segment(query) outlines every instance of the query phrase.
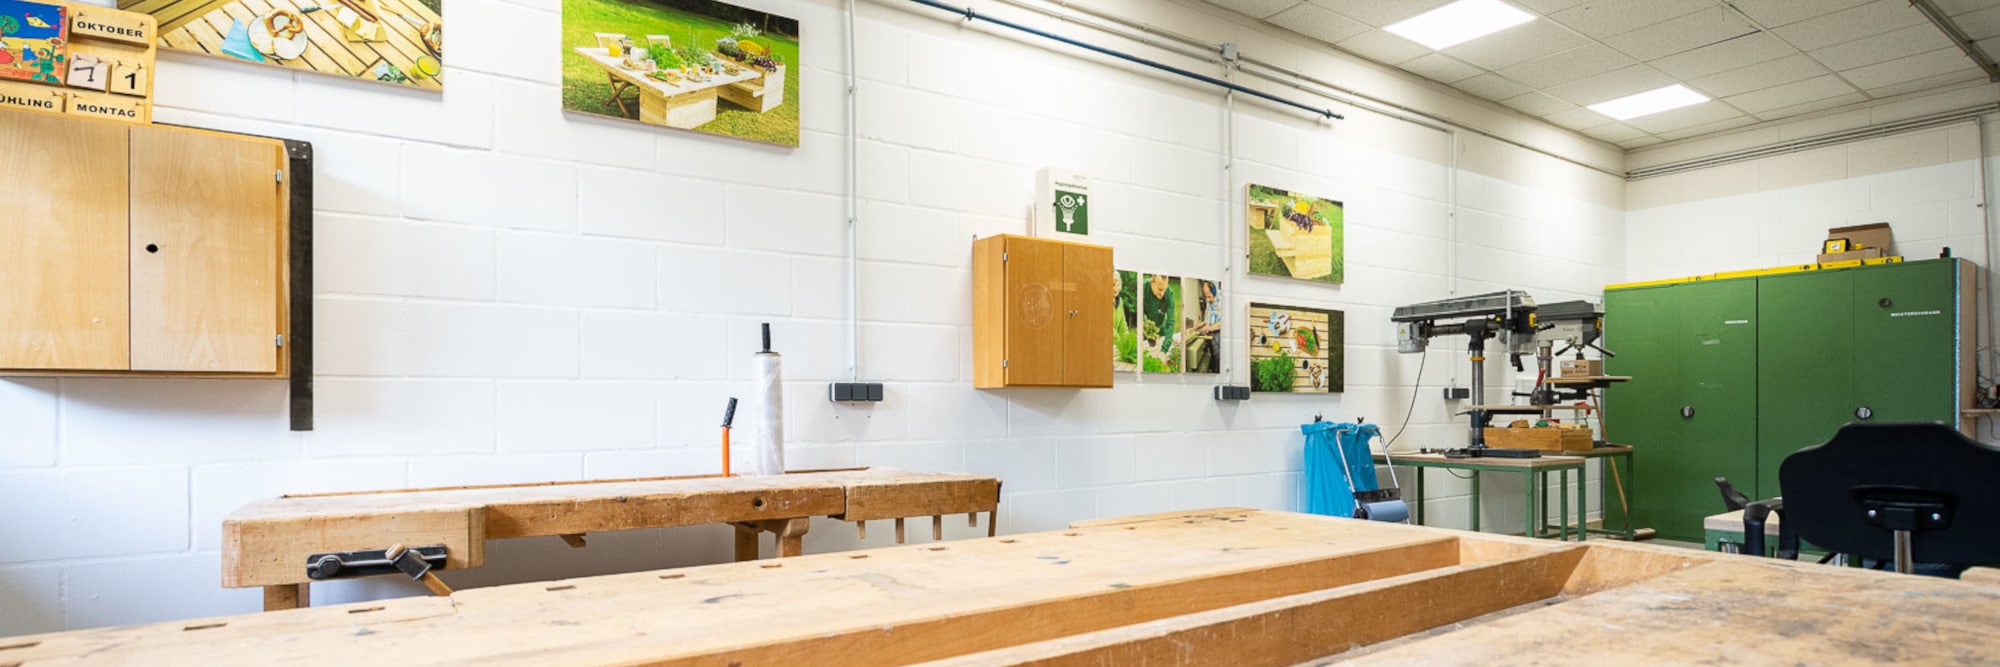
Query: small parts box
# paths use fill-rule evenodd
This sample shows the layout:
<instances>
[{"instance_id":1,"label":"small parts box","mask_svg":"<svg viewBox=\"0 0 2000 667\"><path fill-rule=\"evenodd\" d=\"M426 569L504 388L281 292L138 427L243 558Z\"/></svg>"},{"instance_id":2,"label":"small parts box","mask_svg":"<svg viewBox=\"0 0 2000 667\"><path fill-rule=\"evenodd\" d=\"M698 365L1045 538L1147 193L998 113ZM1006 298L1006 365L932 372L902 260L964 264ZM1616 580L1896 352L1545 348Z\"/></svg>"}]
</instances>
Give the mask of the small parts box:
<instances>
[{"instance_id":1,"label":"small parts box","mask_svg":"<svg viewBox=\"0 0 2000 667\"><path fill-rule=\"evenodd\" d=\"M1569 359L1560 361L1559 377L1568 378L1595 377L1604 376L1603 361L1599 359Z\"/></svg>"}]
</instances>

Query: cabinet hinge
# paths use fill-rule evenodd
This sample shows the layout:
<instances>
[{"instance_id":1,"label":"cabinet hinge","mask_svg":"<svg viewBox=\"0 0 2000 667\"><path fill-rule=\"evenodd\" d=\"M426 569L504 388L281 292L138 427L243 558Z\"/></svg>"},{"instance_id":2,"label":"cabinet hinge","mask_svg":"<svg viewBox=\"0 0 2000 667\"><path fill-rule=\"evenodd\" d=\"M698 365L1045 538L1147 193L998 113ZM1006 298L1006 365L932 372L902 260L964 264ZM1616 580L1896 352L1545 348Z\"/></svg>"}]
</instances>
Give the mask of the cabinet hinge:
<instances>
[{"instance_id":1,"label":"cabinet hinge","mask_svg":"<svg viewBox=\"0 0 2000 667\"><path fill-rule=\"evenodd\" d=\"M276 347L283 348L285 341L285 336L282 334L278 334L275 338Z\"/></svg>"},{"instance_id":2,"label":"cabinet hinge","mask_svg":"<svg viewBox=\"0 0 2000 667\"><path fill-rule=\"evenodd\" d=\"M1002 367L1005 368L1008 366L1008 360L1004 359L1003 359L1002 363Z\"/></svg>"},{"instance_id":3,"label":"cabinet hinge","mask_svg":"<svg viewBox=\"0 0 2000 667\"><path fill-rule=\"evenodd\" d=\"M276 182L280 183L284 182L284 170L277 170L274 174L274 178Z\"/></svg>"},{"instance_id":4,"label":"cabinet hinge","mask_svg":"<svg viewBox=\"0 0 2000 667\"><path fill-rule=\"evenodd\" d=\"M1003 251L1002 261L1005 262L1008 260L1008 253L1004 252Z\"/></svg>"}]
</instances>

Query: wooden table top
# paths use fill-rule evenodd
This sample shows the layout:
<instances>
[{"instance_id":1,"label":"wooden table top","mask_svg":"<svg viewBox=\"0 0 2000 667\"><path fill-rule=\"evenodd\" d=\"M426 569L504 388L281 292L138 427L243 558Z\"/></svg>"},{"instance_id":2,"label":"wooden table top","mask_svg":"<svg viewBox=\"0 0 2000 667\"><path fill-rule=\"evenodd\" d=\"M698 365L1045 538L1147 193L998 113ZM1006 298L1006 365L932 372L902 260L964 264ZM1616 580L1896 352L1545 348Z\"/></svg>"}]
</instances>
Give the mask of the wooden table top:
<instances>
[{"instance_id":1,"label":"wooden table top","mask_svg":"<svg viewBox=\"0 0 2000 667\"><path fill-rule=\"evenodd\" d=\"M1446 467L1492 469L1532 469L1580 467L1584 461L1581 457L1551 451L1538 458L1503 458L1497 457L1451 458L1437 453L1392 453L1387 457L1397 464L1419 465L1429 467ZM1383 462L1385 457L1378 453L1373 455L1377 462Z\"/></svg>"},{"instance_id":2,"label":"wooden table top","mask_svg":"<svg viewBox=\"0 0 2000 667\"><path fill-rule=\"evenodd\" d=\"M448 597L408 598L252 615L19 637L0 642L0 661L27 666L60 664L231 665L368 663L481 665L912 664L943 665L1062 664L1289 665L1335 658L1385 664L1506 665L1697 664L1974 664L1992 662L1992 628L2000 625L2000 586L1612 541L1565 543L1281 512L1219 509L1083 522L1064 530L972 540L463 590Z\"/></svg>"},{"instance_id":3,"label":"wooden table top","mask_svg":"<svg viewBox=\"0 0 2000 667\"><path fill-rule=\"evenodd\" d=\"M684 79L679 83L670 83L652 79L644 73L624 68L622 59L608 55L608 49L600 47L576 47L574 51L609 71L612 75L662 96L670 97L762 78L766 73L762 70L752 67L739 65L740 71L736 75L720 74L712 76L705 82L691 82Z\"/></svg>"}]
</instances>

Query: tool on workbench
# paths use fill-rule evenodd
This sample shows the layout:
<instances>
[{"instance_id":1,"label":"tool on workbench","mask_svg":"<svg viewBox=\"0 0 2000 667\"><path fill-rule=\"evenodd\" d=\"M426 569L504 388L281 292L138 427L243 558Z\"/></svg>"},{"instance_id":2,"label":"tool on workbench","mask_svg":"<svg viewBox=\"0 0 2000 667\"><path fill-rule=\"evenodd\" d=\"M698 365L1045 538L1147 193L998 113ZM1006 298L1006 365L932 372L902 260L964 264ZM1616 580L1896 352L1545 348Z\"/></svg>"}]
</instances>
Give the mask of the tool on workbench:
<instances>
[{"instance_id":1,"label":"tool on workbench","mask_svg":"<svg viewBox=\"0 0 2000 667\"><path fill-rule=\"evenodd\" d=\"M452 590L431 571L446 564L447 546L441 545L407 548L399 543L383 550L359 551L313 554L307 558L306 573L309 580L320 581L370 576L400 572L423 584L434 594L444 596L452 595Z\"/></svg>"},{"instance_id":2,"label":"tool on workbench","mask_svg":"<svg viewBox=\"0 0 2000 667\"><path fill-rule=\"evenodd\" d=\"M1485 441L1484 432L1493 414L1484 400L1486 340L1498 337L1507 350L1516 371L1524 370L1520 358L1532 349L1536 327L1536 303L1530 295L1516 289L1498 292L1426 302L1395 308L1391 320L1398 325L1399 353L1424 353L1430 338L1445 335L1466 335L1470 340L1468 349L1472 365L1469 445L1465 448L1446 451L1446 456L1453 458L1480 457L1532 458L1541 456L1539 450L1490 448ZM1440 324L1439 320L1463 320Z\"/></svg>"},{"instance_id":3,"label":"tool on workbench","mask_svg":"<svg viewBox=\"0 0 2000 667\"><path fill-rule=\"evenodd\" d=\"M1371 455L1370 443L1382 437L1378 427L1359 419L1354 423L1333 423L1316 416L1314 422L1303 425L1301 429L1306 436L1305 464L1308 490L1307 513L1348 517L1387 522L1405 522L1409 515L1408 504L1400 498L1400 488L1391 462L1391 485L1385 489L1379 485Z\"/></svg>"},{"instance_id":4,"label":"tool on workbench","mask_svg":"<svg viewBox=\"0 0 2000 667\"><path fill-rule=\"evenodd\" d=\"M759 427L752 441L753 474L762 475L784 474L782 356L773 350L770 323L762 323L762 350L753 355L756 383L754 387L753 404Z\"/></svg>"},{"instance_id":5,"label":"tool on workbench","mask_svg":"<svg viewBox=\"0 0 2000 667\"><path fill-rule=\"evenodd\" d=\"M724 478L731 476L731 433L734 416L739 400L735 397L731 397L728 401L723 421L721 427L721 452L722 458L721 473Z\"/></svg>"}]
</instances>

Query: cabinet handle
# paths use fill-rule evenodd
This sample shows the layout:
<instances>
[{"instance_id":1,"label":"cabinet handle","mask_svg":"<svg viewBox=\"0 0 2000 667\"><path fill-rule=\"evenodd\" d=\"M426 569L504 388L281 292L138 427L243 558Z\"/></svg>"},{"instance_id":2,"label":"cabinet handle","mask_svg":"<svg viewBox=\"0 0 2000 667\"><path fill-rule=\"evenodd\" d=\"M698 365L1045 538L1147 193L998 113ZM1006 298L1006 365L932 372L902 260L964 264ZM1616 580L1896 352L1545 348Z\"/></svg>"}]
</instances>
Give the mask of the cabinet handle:
<instances>
[{"instance_id":1,"label":"cabinet handle","mask_svg":"<svg viewBox=\"0 0 2000 667\"><path fill-rule=\"evenodd\" d=\"M1680 413L1683 418L1692 418L1695 414L1695 408L1690 405L1681 407Z\"/></svg>"},{"instance_id":2,"label":"cabinet handle","mask_svg":"<svg viewBox=\"0 0 2000 667\"><path fill-rule=\"evenodd\" d=\"M1867 406L1862 406L1856 409L1855 414L1856 418L1862 420L1868 420L1872 419L1873 415L1872 409Z\"/></svg>"}]
</instances>

